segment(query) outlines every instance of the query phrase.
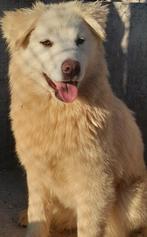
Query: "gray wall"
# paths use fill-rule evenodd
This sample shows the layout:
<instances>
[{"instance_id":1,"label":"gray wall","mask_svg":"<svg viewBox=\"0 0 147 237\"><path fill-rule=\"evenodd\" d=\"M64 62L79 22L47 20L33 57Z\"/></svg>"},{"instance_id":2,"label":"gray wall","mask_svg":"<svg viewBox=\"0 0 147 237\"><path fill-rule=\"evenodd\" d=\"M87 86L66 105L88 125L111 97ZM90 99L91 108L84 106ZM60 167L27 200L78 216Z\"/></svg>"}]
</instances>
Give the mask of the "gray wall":
<instances>
[{"instance_id":1,"label":"gray wall","mask_svg":"<svg viewBox=\"0 0 147 237\"><path fill-rule=\"evenodd\" d=\"M137 4L129 3L131 4L117 3L109 3L110 12L108 17L107 28L107 32L108 36L105 44L106 50L106 55L109 66L110 76L110 81L117 96L124 100L135 113L138 124L142 130L143 138L147 148L147 4ZM5 168L11 168L16 165L15 156L14 141L10 129L10 124L8 116L9 106L9 96L7 72L8 55L7 55L4 41L0 38L0 169ZM30 6L35 1L23 0L10 1L8 0L0 0L0 15L2 15L2 11L22 7ZM147 158L147 151L145 156ZM58 0L53 2L59 2ZM46 0L45 2L50 2Z\"/></svg>"},{"instance_id":2,"label":"gray wall","mask_svg":"<svg viewBox=\"0 0 147 237\"><path fill-rule=\"evenodd\" d=\"M110 76L110 81L114 90L116 94L126 102L130 109L134 111L138 124L141 128L145 145L145 156L147 161L147 4L128 4L118 3L112 4L111 2L110 7L110 13L108 19L107 30L108 40L106 43L107 58L109 66Z\"/></svg>"}]
</instances>

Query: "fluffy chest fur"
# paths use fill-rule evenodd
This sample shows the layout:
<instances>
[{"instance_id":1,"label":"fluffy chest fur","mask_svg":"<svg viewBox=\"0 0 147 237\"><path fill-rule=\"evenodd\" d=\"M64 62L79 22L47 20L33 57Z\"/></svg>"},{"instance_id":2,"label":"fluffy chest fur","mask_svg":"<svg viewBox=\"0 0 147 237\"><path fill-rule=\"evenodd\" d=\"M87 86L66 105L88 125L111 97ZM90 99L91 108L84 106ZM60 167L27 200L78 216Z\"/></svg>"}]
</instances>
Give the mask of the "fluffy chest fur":
<instances>
[{"instance_id":1,"label":"fluffy chest fur","mask_svg":"<svg viewBox=\"0 0 147 237\"><path fill-rule=\"evenodd\" d=\"M15 107L13 109L13 101L11 108L11 115L13 122L13 129L17 138L21 142L25 149L29 150L33 150L34 156L40 158L47 160L51 160L64 155L68 157L78 155L78 153L83 154L89 156L88 151L95 150L93 146L98 146L98 139L99 129L101 134L105 126L106 120L107 120L106 111L102 111L83 104L81 102L77 102L72 104L65 104L57 102L54 99L46 98L46 100L38 101L36 103L29 101L25 104L21 104L15 103Z\"/></svg>"},{"instance_id":2,"label":"fluffy chest fur","mask_svg":"<svg viewBox=\"0 0 147 237\"><path fill-rule=\"evenodd\" d=\"M53 194L56 196L60 196L60 199L63 203L66 202L65 206L71 206L71 202L74 203L72 199L73 186L74 186L78 186L79 179L84 179L87 169L91 169L90 174L92 171L92 167L98 166L98 163L101 163L103 149L101 142L102 135L106 130L106 121L108 120L108 116L105 110L103 111L85 104L78 101L72 104L65 104L61 102L60 103L48 97L38 101L33 99L26 102L18 103L18 97L16 105L15 96L12 96L11 110L12 126L15 135L16 143L16 148L22 164L27 169L31 167L32 172L39 174L42 181L43 185L48 186ZM74 191L79 188L78 187L74 187ZM69 205L67 200L71 200ZM87 165L90 161L91 166ZM82 174L84 171L85 175Z\"/></svg>"}]
</instances>

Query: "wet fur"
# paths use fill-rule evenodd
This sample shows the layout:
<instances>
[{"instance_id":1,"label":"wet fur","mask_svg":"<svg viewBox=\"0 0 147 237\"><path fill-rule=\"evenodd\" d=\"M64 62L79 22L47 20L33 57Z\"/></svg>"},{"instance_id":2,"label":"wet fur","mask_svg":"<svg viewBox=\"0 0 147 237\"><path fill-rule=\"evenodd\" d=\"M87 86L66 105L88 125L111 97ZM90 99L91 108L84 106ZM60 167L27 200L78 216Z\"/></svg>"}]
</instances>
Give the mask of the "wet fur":
<instances>
[{"instance_id":1,"label":"wet fur","mask_svg":"<svg viewBox=\"0 0 147 237\"><path fill-rule=\"evenodd\" d=\"M59 4L59 9L63 4L66 12L72 6L73 11L80 15L89 26L93 35L97 41L97 52L88 68L88 76L82 84L79 90L79 98L71 104L65 104L53 97L51 93L47 93L31 80L26 80L26 73L23 67L19 67L20 58L18 57L17 53L22 46L25 49L29 43L29 38L39 18L48 6L41 3L37 3L32 10L18 10L15 12L6 12L2 22L2 28L9 47L11 56L9 73L10 79L11 101L11 110L10 115L12 124L12 128L16 142L16 148L20 162L26 170L29 196L28 223L27 237L47 237L48 235L51 223L62 228L75 228L77 221L78 237L130 237L133 231L143 230L141 236L146 237L147 215L147 185L146 168L143 159L143 144L140 132L132 115L128 108L117 98L113 94L107 79L108 73L103 51L102 40L105 36L104 30L107 10L98 3L92 4L82 4L78 2ZM99 67L99 71L95 72L94 67ZM13 21L14 30L11 25ZM58 211L56 206L58 202Z\"/></svg>"}]
</instances>

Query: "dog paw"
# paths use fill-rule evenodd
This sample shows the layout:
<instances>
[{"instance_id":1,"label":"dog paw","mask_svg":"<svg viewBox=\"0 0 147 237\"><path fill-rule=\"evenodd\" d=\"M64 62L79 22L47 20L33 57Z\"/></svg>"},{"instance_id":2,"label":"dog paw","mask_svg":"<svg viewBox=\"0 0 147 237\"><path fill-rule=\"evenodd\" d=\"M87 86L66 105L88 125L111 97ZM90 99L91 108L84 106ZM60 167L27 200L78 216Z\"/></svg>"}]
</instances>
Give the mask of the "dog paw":
<instances>
[{"instance_id":1,"label":"dog paw","mask_svg":"<svg viewBox=\"0 0 147 237\"><path fill-rule=\"evenodd\" d=\"M26 227L28 223L27 212L26 208L25 210L21 211L18 217L18 221L17 221L19 226L24 227Z\"/></svg>"}]
</instances>

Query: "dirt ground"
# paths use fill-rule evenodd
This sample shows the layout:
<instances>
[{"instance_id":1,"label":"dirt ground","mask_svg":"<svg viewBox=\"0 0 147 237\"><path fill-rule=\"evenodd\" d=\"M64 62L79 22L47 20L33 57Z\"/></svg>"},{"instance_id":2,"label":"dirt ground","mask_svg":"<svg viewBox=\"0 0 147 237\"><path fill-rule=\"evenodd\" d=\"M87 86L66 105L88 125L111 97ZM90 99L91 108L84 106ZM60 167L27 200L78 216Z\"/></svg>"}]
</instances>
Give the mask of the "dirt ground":
<instances>
[{"instance_id":1,"label":"dirt ground","mask_svg":"<svg viewBox=\"0 0 147 237\"><path fill-rule=\"evenodd\" d=\"M1 170L0 173L0 237L23 237L25 236L26 228L20 227L18 226L17 221L18 213L26 207L26 193L25 176L22 171L21 171L17 169L13 169L15 170ZM63 233L54 233L53 232L52 237L75 237L75 234Z\"/></svg>"}]
</instances>

